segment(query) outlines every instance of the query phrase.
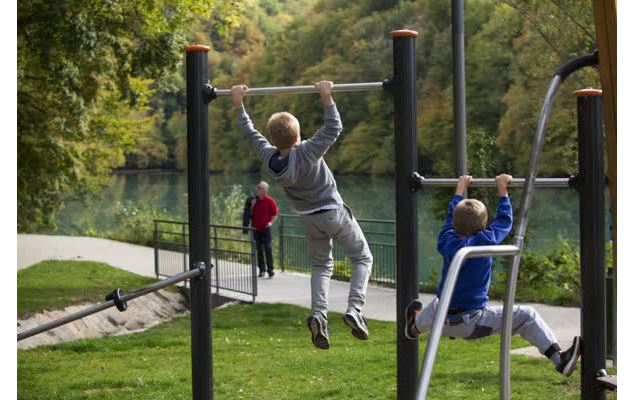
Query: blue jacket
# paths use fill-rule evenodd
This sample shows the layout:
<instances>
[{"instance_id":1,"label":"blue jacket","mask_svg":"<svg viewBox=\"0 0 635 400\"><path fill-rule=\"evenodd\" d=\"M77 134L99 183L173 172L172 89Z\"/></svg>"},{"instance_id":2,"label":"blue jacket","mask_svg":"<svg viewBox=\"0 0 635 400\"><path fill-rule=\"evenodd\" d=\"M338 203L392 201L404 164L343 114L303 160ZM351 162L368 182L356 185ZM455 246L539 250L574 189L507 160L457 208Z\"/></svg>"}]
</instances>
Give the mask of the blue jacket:
<instances>
[{"instance_id":1,"label":"blue jacket","mask_svg":"<svg viewBox=\"0 0 635 400\"><path fill-rule=\"evenodd\" d=\"M509 197L500 197L495 220L486 228L470 236L462 238L455 233L453 226L453 211L457 204L462 200L464 196L454 195L449 204L447 217L439 235L437 249L443 257L444 261L441 279L436 292L439 297L442 291L448 269L453 257L459 249L469 246L490 245L496 245L501 243L511 230L513 218L513 211ZM450 305L451 308L476 309L485 307L489 299L487 295L491 281L492 257L482 257L467 260L460 271Z\"/></svg>"}]
</instances>

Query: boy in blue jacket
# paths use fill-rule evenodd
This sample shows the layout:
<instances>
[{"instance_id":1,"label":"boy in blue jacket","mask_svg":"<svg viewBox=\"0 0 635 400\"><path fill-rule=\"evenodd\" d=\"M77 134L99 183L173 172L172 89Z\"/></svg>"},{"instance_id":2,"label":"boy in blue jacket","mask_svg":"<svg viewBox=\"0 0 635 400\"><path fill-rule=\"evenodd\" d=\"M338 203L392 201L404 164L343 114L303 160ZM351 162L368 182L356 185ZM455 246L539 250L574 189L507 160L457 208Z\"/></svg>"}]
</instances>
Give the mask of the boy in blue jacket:
<instances>
[{"instance_id":1,"label":"boy in blue jacket","mask_svg":"<svg viewBox=\"0 0 635 400\"><path fill-rule=\"evenodd\" d=\"M496 219L487 227L488 213L483 203L475 199L464 199L464 194L473 177L466 175L459 177L455 193L449 204L447 217L439 235L437 249L443 257L444 261L441 279L436 291L437 297L424 308L421 300L415 299L406 307L406 321L405 336L410 339L414 339L421 333L430 330L434 318L449 266L455 254L463 247L500 244L512 229L513 212L508 193L507 186L512 179L510 175L502 174L495 177L499 198ZM503 307L488 305L488 292L491 279L492 257L482 257L467 260L460 271L442 332L444 336L474 339L485 337L502 331ZM533 307L517 305L513 308L512 334L518 334L533 345L555 365L557 371L566 376L570 376L573 372L580 353L581 342L579 336L573 337L573 343L569 349L562 351L553 332Z\"/></svg>"}]
</instances>

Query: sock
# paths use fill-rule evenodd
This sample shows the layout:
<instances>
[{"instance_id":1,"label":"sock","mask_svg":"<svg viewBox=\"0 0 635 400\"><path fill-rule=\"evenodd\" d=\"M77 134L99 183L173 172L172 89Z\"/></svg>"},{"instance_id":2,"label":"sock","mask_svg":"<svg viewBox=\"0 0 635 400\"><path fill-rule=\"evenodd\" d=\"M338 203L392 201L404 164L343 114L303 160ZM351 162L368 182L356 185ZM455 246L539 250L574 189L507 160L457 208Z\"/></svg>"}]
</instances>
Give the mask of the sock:
<instances>
[{"instance_id":1,"label":"sock","mask_svg":"<svg viewBox=\"0 0 635 400\"><path fill-rule=\"evenodd\" d=\"M553 362L556 366L560 366L561 360L560 353L561 349L558 343L553 343L544 353L545 356Z\"/></svg>"}]
</instances>

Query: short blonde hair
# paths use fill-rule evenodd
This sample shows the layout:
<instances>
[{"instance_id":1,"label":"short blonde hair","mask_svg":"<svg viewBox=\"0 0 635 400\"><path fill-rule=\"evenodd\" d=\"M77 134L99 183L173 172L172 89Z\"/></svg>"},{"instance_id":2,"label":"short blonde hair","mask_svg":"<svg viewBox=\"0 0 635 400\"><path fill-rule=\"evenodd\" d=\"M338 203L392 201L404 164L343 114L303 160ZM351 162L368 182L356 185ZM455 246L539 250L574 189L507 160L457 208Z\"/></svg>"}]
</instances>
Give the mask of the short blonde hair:
<instances>
[{"instance_id":1,"label":"short blonde hair","mask_svg":"<svg viewBox=\"0 0 635 400\"><path fill-rule=\"evenodd\" d=\"M453 226L455 231L459 236L464 237L469 236L485 228L488 220L488 212L486 207L481 201L474 199L464 199L457 204L453 213Z\"/></svg>"},{"instance_id":2,"label":"short blonde hair","mask_svg":"<svg viewBox=\"0 0 635 400\"><path fill-rule=\"evenodd\" d=\"M272 115L267 122L267 128L274 146L282 150L291 148L296 142L300 134L300 124L296 117L287 112L279 112Z\"/></svg>"}]
</instances>

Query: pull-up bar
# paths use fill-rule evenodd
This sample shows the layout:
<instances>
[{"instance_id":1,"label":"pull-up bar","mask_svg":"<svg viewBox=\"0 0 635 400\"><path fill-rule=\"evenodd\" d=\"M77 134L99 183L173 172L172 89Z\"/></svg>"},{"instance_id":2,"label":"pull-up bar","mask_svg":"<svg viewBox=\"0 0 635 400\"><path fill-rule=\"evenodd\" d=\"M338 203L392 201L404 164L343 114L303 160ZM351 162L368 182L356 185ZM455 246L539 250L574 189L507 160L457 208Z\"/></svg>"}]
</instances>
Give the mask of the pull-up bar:
<instances>
[{"instance_id":1,"label":"pull-up bar","mask_svg":"<svg viewBox=\"0 0 635 400\"><path fill-rule=\"evenodd\" d=\"M115 306L122 312L127 308L126 302L166 287L188 279L197 278L203 275L206 269L202 262L197 268L177 274L167 279L152 284L135 291L128 293L121 293L119 289L108 296L109 300L77 312L43 324L29 330L21 332L17 334L17 341L19 341L69 323Z\"/></svg>"},{"instance_id":2,"label":"pull-up bar","mask_svg":"<svg viewBox=\"0 0 635 400\"><path fill-rule=\"evenodd\" d=\"M412 175L413 188L438 187L452 187L456 186L458 179L456 178L425 178L415 172ZM571 178L536 178L535 182L535 186L540 187L551 187L555 188L566 187L571 187ZM470 187L496 187L495 179L491 178L473 178L470 184ZM523 187L525 183L526 178L515 178L509 183L508 187Z\"/></svg>"},{"instance_id":3,"label":"pull-up bar","mask_svg":"<svg viewBox=\"0 0 635 400\"><path fill-rule=\"evenodd\" d=\"M318 93L314 85L302 85L300 86L282 86L272 87L248 88L247 95L285 94L310 93ZM366 91L384 89L390 84L390 80L385 80L382 82L346 83L342 84L334 84L332 90L334 92L347 92ZM212 99L221 96L231 96L231 89L219 89L209 85L205 85L206 96L210 96Z\"/></svg>"}]
</instances>

